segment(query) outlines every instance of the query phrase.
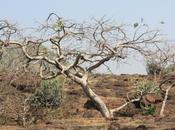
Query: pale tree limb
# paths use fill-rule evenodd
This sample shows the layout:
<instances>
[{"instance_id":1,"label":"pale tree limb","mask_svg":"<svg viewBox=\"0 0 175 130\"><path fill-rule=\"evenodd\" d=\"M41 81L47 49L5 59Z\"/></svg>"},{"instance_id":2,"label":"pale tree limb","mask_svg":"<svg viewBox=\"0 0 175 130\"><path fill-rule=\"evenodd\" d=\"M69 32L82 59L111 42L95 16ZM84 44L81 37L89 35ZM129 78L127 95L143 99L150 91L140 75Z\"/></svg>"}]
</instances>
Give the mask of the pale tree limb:
<instances>
[{"instance_id":1,"label":"pale tree limb","mask_svg":"<svg viewBox=\"0 0 175 130\"><path fill-rule=\"evenodd\" d=\"M166 103L170 89L172 88L172 84L170 87L169 85L167 89L166 90L166 91L163 102L162 101L162 106L160 112L160 116L163 117L164 117L164 112Z\"/></svg>"},{"instance_id":2,"label":"pale tree limb","mask_svg":"<svg viewBox=\"0 0 175 130\"><path fill-rule=\"evenodd\" d=\"M58 77L56 76L63 74L60 72L54 72L52 75L46 76L43 75L43 66L41 64L40 69L40 71L39 74L40 72L40 76L43 80L47 80L52 79Z\"/></svg>"},{"instance_id":3,"label":"pale tree limb","mask_svg":"<svg viewBox=\"0 0 175 130\"><path fill-rule=\"evenodd\" d=\"M119 111L131 103L138 101L140 101L140 98L135 98L137 99L132 99L129 101L128 101L119 107L115 108L110 110L112 117L114 114L114 112L118 112Z\"/></svg>"}]
</instances>

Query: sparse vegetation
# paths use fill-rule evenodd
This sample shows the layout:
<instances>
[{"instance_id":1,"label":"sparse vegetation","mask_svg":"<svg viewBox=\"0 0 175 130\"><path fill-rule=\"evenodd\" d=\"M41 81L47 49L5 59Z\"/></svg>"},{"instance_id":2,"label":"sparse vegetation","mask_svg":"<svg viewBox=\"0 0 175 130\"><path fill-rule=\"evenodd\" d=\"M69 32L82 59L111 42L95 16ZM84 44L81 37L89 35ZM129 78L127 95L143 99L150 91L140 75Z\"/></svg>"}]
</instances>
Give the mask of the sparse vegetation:
<instances>
[{"instance_id":1,"label":"sparse vegetation","mask_svg":"<svg viewBox=\"0 0 175 130\"><path fill-rule=\"evenodd\" d=\"M159 44L161 44L162 40L160 36L159 30L149 29L143 22L134 24L134 28L131 26L118 25L117 23L111 20L105 20L105 18L100 19L92 21L85 25L86 22L78 23L73 23L68 20L66 20L54 13L51 13L48 17L45 24L42 25L41 29L37 32L43 36L41 37L32 36L28 37L23 37L23 40L21 39L20 30L16 26L11 24L7 21L1 21L1 29L0 31L2 35L8 35L8 39L3 39L0 41L2 46L6 48L11 46L15 46L22 49L21 50L25 56L28 61L28 66L34 62L38 65L39 74L41 78L46 80L54 78L60 75L63 75L70 79L81 86L86 96L96 105L98 109L101 113L103 117L108 118L114 117L112 112L116 109L111 110L107 107L106 103L90 88L88 78L91 73L98 68L105 65L109 71L111 69L105 64L109 61L119 61L127 58L130 51L134 51L144 56L151 55L160 50ZM43 47L46 42L49 49L49 51L43 51ZM13 33L8 33L3 30L9 30ZM34 50L29 52L31 45ZM24 66L25 70L28 67ZM133 32L131 34L127 32ZM21 43L21 40L25 41ZM153 47L155 49L150 49Z\"/></svg>"},{"instance_id":2,"label":"sparse vegetation","mask_svg":"<svg viewBox=\"0 0 175 130\"><path fill-rule=\"evenodd\" d=\"M41 82L41 86L39 87L31 98L30 101L31 99L31 105L37 107L54 108L59 107L61 104L63 98L62 98L63 96L62 91L62 87L60 83L55 79L51 80L49 80L43 81Z\"/></svg>"},{"instance_id":3,"label":"sparse vegetation","mask_svg":"<svg viewBox=\"0 0 175 130\"><path fill-rule=\"evenodd\" d=\"M171 64L169 65L165 68L163 69L162 74L162 75L171 74L169 73L174 73L175 71L175 64Z\"/></svg>"},{"instance_id":4,"label":"sparse vegetation","mask_svg":"<svg viewBox=\"0 0 175 130\"><path fill-rule=\"evenodd\" d=\"M45 23L40 26L36 29L38 34L34 35L27 33L33 29L19 29L16 25L12 24L5 20L0 20L0 70L6 71L4 75L0 75L0 124L6 124L6 122L15 122L19 125L27 126L26 125L35 123L40 119L66 118L67 117L87 118L104 117L104 119L115 119L118 115L122 116L136 118L133 116L155 115L164 96L163 104L160 114L164 116L165 104L168 99L170 89L175 86L174 82L168 80L165 82L171 84L165 92L156 77L175 72L175 67L172 60L170 65L169 59L164 52L163 57L153 57L158 51L158 55L162 53L161 47L162 39L159 30L151 29L141 21L141 23L137 22L132 26L119 25L113 21L101 19L88 22L76 23L64 19L53 13L51 13L48 17ZM148 75L137 75L135 79L131 76L121 75L120 78L113 78L113 74L98 81L98 76L103 77L104 74L94 76L92 72L104 65L109 71L111 66L108 66L108 61L124 61L132 54L138 53L146 58L151 56L146 65ZM70 97L66 100L69 105L62 104L65 93ZM64 89L64 77L72 81L68 83L67 82ZM27 32L24 36L21 30L25 30ZM135 94L130 99L129 94ZM161 97L160 99L156 99L157 96ZM153 81L153 76L157 79ZM123 97L127 95L127 100ZM12 75L8 74L13 71ZM117 113L121 110L121 114ZM132 109L137 110L132 112ZM165 57L167 61L164 62ZM12 52L13 48L15 53ZM97 91L98 95L94 92Z\"/></svg>"},{"instance_id":5,"label":"sparse vegetation","mask_svg":"<svg viewBox=\"0 0 175 130\"><path fill-rule=\"evenodd\" d=\"M158 94L160 94L160 89L158 85L154 82L149 80L144 80L140 82L136 85L136 91L142 94L143 95L151 93Z\"/></svg>"},{"instance_id":6,"label":"sparse vegetation","mask_svg":"<svg viewBox=\"0 0 175 130\"><path fill-rule=\"evenodd\" d=\"M146 101L150 99L145 99L146 96L150 94L153 94L159 96L161 95L160 89L159 87L155 82L147 80L142 80L144 81L140 81L136 86L136 88L137 94L136 92L136 97L141 97L139 102L139 106L141 109L143 115L155 115L156 111L156 109L155 104L153 104L148 101ZM151 98L150 100L152 100Z\"/></svg>"},{"instance_id":7,"label":"sparse vegetation","mask_svg":"<svg viewBox=\"0 0 175 130\"><path fill-rule=\"evenodd\" d=\"M143 115L155 115L156 111L156 107L154 105L150 104L148 105L140 107L142 108L142 111Z\"/></svg>"},{"instance_id":8,"label":"sparse vegetation","mask_svg":"<svg viewBox=\"0 0 175 130\"><path fill-rule=\"evenodd\" d=\"M148 75L157 76L155 75L160 76L161 76L171 73L175 72L175 64L163 65L160 64L162 63L158 63L151 61L147 61L146 68ZM163 63L166 64L168 63Z\"/></svg>"},{"instance_id":9,"label":"sparse vegetation","mask_svg":"<svg viewBox=\"0 0 175 130\"><path fill-rule=\"evenodd\" d=\"M160 66L160 64L152 61L147 61L146 68L148 75L156 75L154 74L159 75L160 74L163 68L163 67Z\"/></svg>"}]
</instances>

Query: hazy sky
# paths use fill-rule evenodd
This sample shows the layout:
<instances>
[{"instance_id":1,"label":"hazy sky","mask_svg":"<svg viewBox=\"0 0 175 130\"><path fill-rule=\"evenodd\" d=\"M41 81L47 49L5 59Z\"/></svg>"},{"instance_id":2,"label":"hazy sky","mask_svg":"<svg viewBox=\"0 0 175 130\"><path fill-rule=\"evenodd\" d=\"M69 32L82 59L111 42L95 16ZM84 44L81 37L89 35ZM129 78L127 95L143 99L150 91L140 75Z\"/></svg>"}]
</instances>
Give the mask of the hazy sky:
<instances>
[{"instance_id":1,"label":"hazy sky","mask_svg":"<svg viewBox=\"0 0 175 130\"><path fill-rule=\"evenodd\" d=\"M0 0L1 7L0 8L0 19L7 19L12 21L16 21L20 25L26 27L30 27L35 25L39 22L44 21L47 17L49 13L54 12L63 17L67 19L71 19L77 21L81 21L88 20L92 17L101 17L105 15L109 18L114 19L120 23L129 23L131 24L136 22L143 18L145 23L146 23L153 28L158 28L162 30L162 33L167 34L167 38L171 40L175 40L175 0L27 0ZM114 73L145 73L144 63L140 61L131 60L127 63L129 64L117 66L112 63L111 66ZM161 24L161 21L164 21L165 24Z\"/></svg>"}]
</instances>

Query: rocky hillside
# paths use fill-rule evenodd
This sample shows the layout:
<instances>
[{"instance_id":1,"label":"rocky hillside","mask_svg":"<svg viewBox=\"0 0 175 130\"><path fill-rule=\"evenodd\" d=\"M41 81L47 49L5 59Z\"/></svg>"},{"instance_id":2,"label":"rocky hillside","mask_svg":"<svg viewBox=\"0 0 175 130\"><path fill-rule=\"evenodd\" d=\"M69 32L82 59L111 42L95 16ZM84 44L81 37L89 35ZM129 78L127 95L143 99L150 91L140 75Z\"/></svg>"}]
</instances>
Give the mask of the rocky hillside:
<instances>
[{"instance_id":1,"label":"rocky hillside","mask_svg":"<svg viewBox=\"0 0 175 130\"><path fill-rule=\"evenodd\" d=\"M175 90L172 88L167 101L165 113L165 117L161 118L159 117L159 113L161 105L161 102L156 102L158 97L152 95L146 96L147 101L152 103L155 107L155 111L154 114L147 115L143 113L143 111L139 108L137 108L135 104L131 104L126 107L117 113L115 119L111 120L106 120L102 118L100 112L96 108L93 103L89 101L82 91L81 87L71 81L66 81L64 88L64 100L62 104L58 109L50 110L44 118L38 121L36 125L28 126L30 129L45 130L49 129L58 130L116 130L120 127L121 130L152 130L170 130L175 129L175 124L174 126L175 118L175 96L174 94ZM124 103L127 99L127 93L131 93L136 90L136 85L146 79L148 80L152 80L152 78L145 75L104 75L96 74L91 76L89 80L91 88L104 100L109 108L114 108L118 107ZM10 125L2 126L0 129L4 130L7 129L25 129L13 124ZM17 81L16 84L17 87Z\"/></svg>"}]
</instances>

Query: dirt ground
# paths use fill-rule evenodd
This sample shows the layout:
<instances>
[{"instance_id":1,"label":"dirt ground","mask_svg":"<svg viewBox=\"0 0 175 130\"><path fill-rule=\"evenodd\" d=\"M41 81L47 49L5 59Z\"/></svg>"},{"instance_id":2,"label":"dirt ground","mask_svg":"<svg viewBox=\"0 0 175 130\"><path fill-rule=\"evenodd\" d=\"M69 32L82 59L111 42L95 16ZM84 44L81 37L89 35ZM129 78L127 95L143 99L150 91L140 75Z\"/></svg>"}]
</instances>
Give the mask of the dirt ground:
<instances>
[{"instance_id":1,"label":"dirt ground","mask_svg":"<svg viewBox=\"0 0 175 130\"><path fill-rule=\"evenodd\" d=\"M114 120L107 120L101 117L100 112L95 109L92 104L90 104L86 101L88 100L84 94L80 86L70 81L69 80L64 87L65 98L64 102L60 108L54 111L50 111L46 118L37 122L37 124L32 125L25 127L27 128L22 127L12 124L0 126L0 130L120 130L175 130L175 100L174 89L171 90L170 95L166 104L165 117L161 118L160 119L159 114L161 103L156 104L156 112L154 116L150 115L147 116L140 113L131 106L130 105L124 109L124 114L119 113ZM126 92L132 92L135 88L135 84L142 80L147 79L151 80L151 78L144 75L103 75L98 74L91 76L89 80L91 88L104 100L109 108L115 108L123 104L126 97Z\"/></svg>"}]
</instances>

